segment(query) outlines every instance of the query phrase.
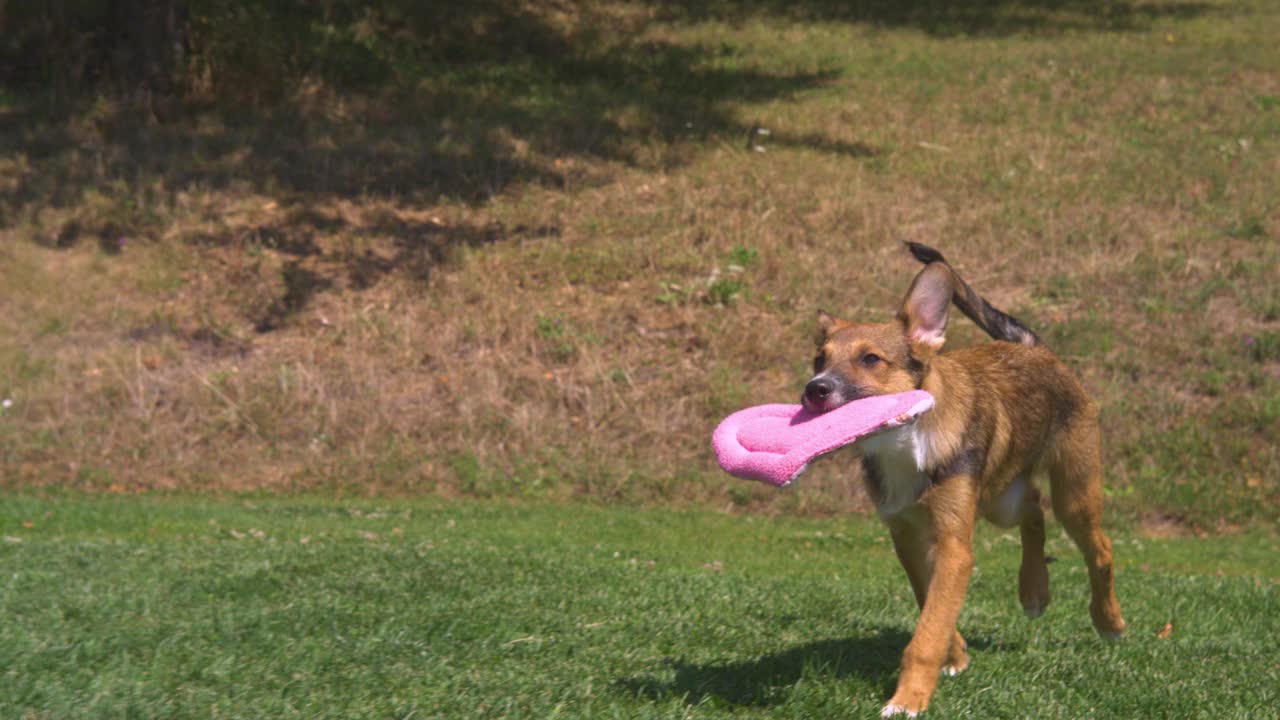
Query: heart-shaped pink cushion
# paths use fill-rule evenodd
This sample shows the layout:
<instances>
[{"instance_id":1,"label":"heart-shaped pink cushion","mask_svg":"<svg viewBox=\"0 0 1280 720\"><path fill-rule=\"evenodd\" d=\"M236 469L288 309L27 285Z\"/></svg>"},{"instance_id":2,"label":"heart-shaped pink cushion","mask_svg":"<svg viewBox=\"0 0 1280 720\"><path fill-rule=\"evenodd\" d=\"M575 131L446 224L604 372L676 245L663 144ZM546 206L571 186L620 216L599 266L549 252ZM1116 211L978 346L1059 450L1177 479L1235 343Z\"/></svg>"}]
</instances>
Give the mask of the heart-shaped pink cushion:
<instances>
[{"instance_id":1,"label":"heart-shaped pink cushion","mask_svg":"<svg viewBox=\"0 0 1280 720\"><path fill-rule=\"evenodd\" d=\"M734 413L723 420L713 433L712 443L720 466L726 471L740 478L764 481L779 486L786 486L802 473L814 458L875 433L912 422L933 407L934 399L927 391L914 390L902 393L866 397L822 414L811 413L800 405L770 404L752 407Z\"/></svg>"}]
</instances>

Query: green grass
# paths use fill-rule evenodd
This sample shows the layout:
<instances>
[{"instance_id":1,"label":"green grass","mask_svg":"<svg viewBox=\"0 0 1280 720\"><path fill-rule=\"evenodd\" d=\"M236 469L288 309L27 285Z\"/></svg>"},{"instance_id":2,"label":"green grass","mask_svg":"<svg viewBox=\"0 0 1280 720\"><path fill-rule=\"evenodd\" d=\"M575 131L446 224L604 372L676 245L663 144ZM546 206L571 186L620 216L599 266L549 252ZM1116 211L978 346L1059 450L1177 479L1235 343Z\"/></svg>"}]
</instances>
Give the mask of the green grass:
<instances>
[{"instance_id":1,"label":"green grass","mask_svg":"<svg viewBox=\"0 0 1280 720\"><path fill-rule=\"evenodd\" d=\"M913 626L914 604L883 531L869 518L805 519L576 505L144 497L57 495L6 497L0 519L0 717L27 718L465 718L875 717L894 682L899 654ZM1115 532L1118 588L1131 632L1114 646L1096 638L1087 619L1085 577L1077 554L1051 525L1054 604L1034 623L1023 619L1017 600L1015 536L988 528L978 537L978 563L961 625L974 653L970 671L942 682L929 715L937 717L1080 717L1223 718L1265 717L1280 701L1275 639L1280 633L1280 540L1259 530L1233 537L1153 539ZM1170 637L1156 636L1171 621Z\"/></svg>"}]
</instances>

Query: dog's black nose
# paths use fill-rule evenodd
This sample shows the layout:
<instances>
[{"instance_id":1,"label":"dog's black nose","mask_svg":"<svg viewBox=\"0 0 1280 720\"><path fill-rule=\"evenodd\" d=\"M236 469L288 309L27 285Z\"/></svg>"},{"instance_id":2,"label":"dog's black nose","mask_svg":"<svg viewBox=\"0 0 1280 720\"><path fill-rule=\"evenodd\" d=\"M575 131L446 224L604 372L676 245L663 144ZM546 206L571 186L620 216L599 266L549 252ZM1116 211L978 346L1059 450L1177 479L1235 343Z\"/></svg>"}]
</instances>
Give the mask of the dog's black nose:
<instances>
[{"instance_id":1,"label":"dog's black nose","mask_svg":"<svg viewBox=\"0 0 1280 720\"><path fill-rule=\"evenodd\" d=\"M804 392L804 399L813 406L819 406L835 391L835 384L830 378L822 377L818 377L811 380L806 386Z\"/></svg>"}]
</instances>

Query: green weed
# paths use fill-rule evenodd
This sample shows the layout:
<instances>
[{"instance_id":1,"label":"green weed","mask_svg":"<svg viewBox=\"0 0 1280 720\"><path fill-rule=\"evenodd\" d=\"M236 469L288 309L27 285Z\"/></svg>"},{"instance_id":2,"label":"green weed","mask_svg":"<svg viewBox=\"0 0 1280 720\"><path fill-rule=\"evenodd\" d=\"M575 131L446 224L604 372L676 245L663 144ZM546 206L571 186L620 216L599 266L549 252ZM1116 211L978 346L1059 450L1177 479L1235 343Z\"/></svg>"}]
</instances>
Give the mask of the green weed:
<instances>
[{"instance_id":1,"label":"green weed","mask_svg":"<svg viewBox=\"0 0 1280 720\"><path fill-rule=\"evenodd\" d=\"M744 281L735 277L718 278L710 282L707 287L707 303L724 306L732 305L746 286Z\"/></svg>"},{"instance_id":2,"label":"green weed","mask_svg":"<svg viewBox=\"0 0 1280 720\"><path fill-rule=\"evenodd\" d=\"M745 269L753 266L759 261L759 251L754 249L743 246L735 246L730 252L727 259L730 265Z\"/></svg>"},{"instance_id":3,"label":"green weed","mask_svg":"<svg viewBox=\"0 0 1280 720\"><path fill-rule=\"evenodd\" d=\"M1258 362L1280 361L1280 331L1270 330L1248 336L1244 339L1244 343L1248 349L1249 354L1252 359Z\"/></svg>"},{"instance_id":4,"label":"green weed","mask_svg":"<svg viewBox=\"0 0 1280 720\"><path fill-rule=\"evenodd\" d=\"M1267 236L1267 231L1263 218L1258 216L1252 216L1245 219L1240 223L1227 229L1227 234L1231 237L1243 239L1259 239Z\"/></svg>"}]
</instances>

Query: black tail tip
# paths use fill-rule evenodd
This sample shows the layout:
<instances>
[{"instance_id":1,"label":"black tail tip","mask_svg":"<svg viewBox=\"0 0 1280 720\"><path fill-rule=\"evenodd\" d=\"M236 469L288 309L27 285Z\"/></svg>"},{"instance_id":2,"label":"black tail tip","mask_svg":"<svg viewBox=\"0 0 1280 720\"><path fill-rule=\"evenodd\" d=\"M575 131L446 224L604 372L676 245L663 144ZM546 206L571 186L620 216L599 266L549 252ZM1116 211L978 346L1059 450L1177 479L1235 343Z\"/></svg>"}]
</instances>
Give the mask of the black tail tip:
<instances>
[{"instance_id":1,"label":"black tail tip","mask_svg":"<svg viewBox=\"0 0 1280 720\"><path fill-rule=\"evenodd\" d=\"M935 262L946 262L944 257L940 252L929 246L919 243L907 241L906 245L915 259L922 263L927 264Z\"/></svg>"}]
</instances>

